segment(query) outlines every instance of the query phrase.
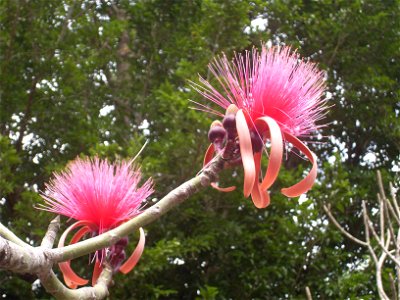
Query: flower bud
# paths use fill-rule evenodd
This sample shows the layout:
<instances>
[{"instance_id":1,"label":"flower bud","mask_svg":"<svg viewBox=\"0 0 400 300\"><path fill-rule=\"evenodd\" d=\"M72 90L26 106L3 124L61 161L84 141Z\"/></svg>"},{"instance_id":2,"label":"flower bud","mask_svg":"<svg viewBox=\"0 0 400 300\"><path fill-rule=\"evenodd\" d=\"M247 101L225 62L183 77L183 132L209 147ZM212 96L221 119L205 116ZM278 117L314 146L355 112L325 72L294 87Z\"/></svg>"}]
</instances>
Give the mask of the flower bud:
<instances>
[{"instance_id":1,"label":"flower bud","mask_svg":"<svg viewBox=\"0 0 400 300\"><path fill-rule=\"evenodd\" d=\"M126 247L128 243L129 239L126 237L122 238L114 245L118 245L122 247Z\"/></svg>"},{"instance_id":2,"label":"flower bud","mask_svg":"<svg viewBox=\"0 0 400 300\"><path fill-rule=\"evenodd\" d=\"M263 148L263 142L259 134L260 133L255 132L252 130L251 129L250 134L253 150L255 152L260 152Z\"/></svg>"},{"instance_id":3,"label":"flower bud","mask_svg":"<svg viewBox=\"0 0 400 300\"><path fill-rule=\"evenodd\" d=\"M235 104L230 104L226 110L226 115L231 115L229 114L236 115L236 113L237 113L239 109L238 108Z\"/></svg>"},{"instance_id":4,"label":"flower bud","mask_svg":"<svg viewBox=\"0 0 400 300\"><path fill-rule=\"evenodd\" d=\"M218 120L215 120L211 123L210 128L217 127L222 127L222 123Z\"/></svg>"},{"instance_id":5,"label":"flower bud","mask_svg":"<svg viewBox=\"0 0 400 300\"><path fill-rule=\"evenodd\" d=\"M223 123L222 123L224 128L228 131L232 130L232 129L236 130L236 124L235 115L233 114L228 114L224 116Z\"/></svg>"},{"instance_id":6,"label":"flower bud","mask_svg":"<svg viewBox=\"0 0 400 300\"><path fill-rule=\"evenodd\" d=\"M214 121L209 131L208 136L209 140L213 143L217 141L218 140L222 141L225 137L226 133L226 131L221 125L222 125L221 122L218 121L219 123L217 126L216 121Z\"/></svg>"},{"instance_id":7,"label":"flower bud","mask_svg":"<svg viewBox=\"0 0 400 300\"><path fill-rule=\"evenodd\" d=\"M114 273L115 273L118 271L121 266L123 262L126 258L126 254L125 251L121 251L123 252L116 253L112 253L110 259L110 263Z\"/></svg>"}]
</instances>

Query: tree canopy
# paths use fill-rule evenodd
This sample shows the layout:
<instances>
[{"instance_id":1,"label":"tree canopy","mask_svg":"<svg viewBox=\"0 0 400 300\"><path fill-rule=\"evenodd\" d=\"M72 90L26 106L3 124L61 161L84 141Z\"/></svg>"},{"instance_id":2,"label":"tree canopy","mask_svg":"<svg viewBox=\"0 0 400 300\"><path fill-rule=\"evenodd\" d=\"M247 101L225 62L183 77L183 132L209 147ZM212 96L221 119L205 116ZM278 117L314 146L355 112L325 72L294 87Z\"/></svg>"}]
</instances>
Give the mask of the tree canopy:
<instances>
[{"instance_id":1,"label":"tree canopy","mask_svg":"<svg viewBox=\"0 0 400 300\"><path fill-rule=\"evenodd\" d=\"M252 1L230 0L191 0L85 1L63 0L52 1L4 0L0 4L0 221L34 246L39 242L53 215L34 208L43 201L36 192L43 190L53 171L62 169L68 161L82 155L106 157L111 160L133 157L148 138L149 144L139 158L144 173L155 180L155 199L147 199L150 205L182 182L194 176L202 168L202 158L208 145L207 132L214 117L190 108L190 100L204 101L190 86L189 80L196 82L199 74L208 78L207 64L216 56L225 53L229 58L264 43L292 45L302 55L317 63L326 72L328 104L331 108L319 133L307 141L319 158L320 173L314 189L299 199L287 199L274 187L271 192L271 206L258 211L240 190L225 194L210 189L197 195L147 228L147 242L143 257L133 272L127 276L116 275L111 299L304 299L307 285L316 299L377 299L372 263L365 249L342 236L330 223L322 208L324 203L331 204L339 221L357 237L363 234L360 207L361 200L367 200L370 209L377 208L375 171L380 169L386 182L399 180L400 156L400 37L400 2L396 0L317 1L305 0ZM6 299L50 299L47 293L31 277L2 272L0 276L0 295ZM288 152L278 179L280 187L290 185L309 167L296 153ZM227 184L242 185L240 169L223 173L221 180ZM87 261L83 260L73 267L81 274L88 275ZM388 274L395 268L389 264L384 271Z\"/></svg>"}]
</instances>

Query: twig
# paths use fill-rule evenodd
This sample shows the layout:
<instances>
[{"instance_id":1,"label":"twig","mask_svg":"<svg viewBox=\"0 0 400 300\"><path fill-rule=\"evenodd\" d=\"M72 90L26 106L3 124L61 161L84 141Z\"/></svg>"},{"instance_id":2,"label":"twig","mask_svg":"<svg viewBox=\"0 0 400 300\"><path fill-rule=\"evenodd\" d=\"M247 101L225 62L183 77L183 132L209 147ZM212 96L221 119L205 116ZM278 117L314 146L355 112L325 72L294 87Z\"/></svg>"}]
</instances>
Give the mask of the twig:
<instances>
[{"instance_id":1,"label":"twig","mask_svg":"<svg viewBox=\"0 0 400 300\"><path fill-rule=\"evenodd\" d=\"M388 248L389 247L384 245L382 240L379 237L377 233L373 227L368 215L366 213L366 218L368 226L381 249L390 257L397 266L400 266L400 261L395 258L388 249ZM388 230L387 234L387 238L389 241L390 244L391 238L390 231Z\"/></svg>"},{"instance_id":2,"label":"twig","mask_svg":"<svg viewBox=\"0 0 400 300\"><path fill-rule=\"evenodd\" d=\"M390 190L392 201L396 210L397 214L397 220L400 227L400 209L398 205L396 197L395 190L393 187L392 183L389 183ZM390 199L388 202L390 203Z\"/></svg>"},{"instance_id":3,"label":"twig","mask_svg":"<svg viewBox=\"0 0 400 300\"><path fill-rule=\"evenodd\" d=\"M305 288L307 300L312 300L312 297L310 289L307 285Z\"/></svg>"},{"instance_id":4,"label":"twig","mask_svg":"<svg viewBox=\"0 0 400 300\"><path fill-rule=\"evenodd\" d=\"M94 287L84 287L77 289L70 289L64 286L52 270L46 274L40 274L39 277L41 283L46 290L48 292L54 296L58 299L70 300L79 299L83 299L87 300L94 299L102 299L106 298L109 294L108 287L112 280L112 268L107 262L103 264L103 270L96 283Z\"/></svg>"},{"instance_id":5,"label":"twig","mask_svg":"<svg viewBox=\"0 0 400 300\"><path fill-rule=\"evenodd\" d=\"M60 216L55 217L50 223L48 227L48 229L42 241L41 246L41 247L50 249L52 248L58 232L60 228Z\"/></svg>"},{"instance_id":6,"label":"twig","mask_svg":"<svg viewBox=\"0 0 400 300\"><path fill-rule=\"evenodd\" d=\"M62 282L61 282L53 271L54 270L50 270L50 272L43 272L37 275L42 285L46 290L49 293L56 297L56 299L69 299L69 297L68 297L70 289L64 286Z\"/></svg>"},{"instance_id":7,"label":"twig","mask_svg":"<svg viewBox=\"0 0 400 300\"><path fill-rule=\"evenodd\" d=\"M378 265L378 259L371 245L370 237L370 233L369 220L366 208L366 204L364 200L362 202L362 208L363 218L365 230L366 245L376 265Z\"/></svg>"},{"instance_id":8,"label":"twig","mask_svg":"<svg viewBox=\"0 0 400 300\"><path fill-rule=\"evenodd\" d=\"M400 242L400 229L398 229L398 232L396 242L397 247L396 248L395 255L396 259L400 260L400 246L399 248ZM399 293L400 294L400 268L397 264L396 266L397 284L397 289ZM399 298L400 296L399 294Z\"/></svg>"},{"instance_id":9,"label":"twig","mask_svg":"<svg viewBox=\"0 0 400 300\"><path fill-rule=\"evenodd\" d=\"M400 211L398 211L398 207L397 206L396 211L394 210L393 205L392 205L390 200L386 198L387 199L384 199L387 204L392 217L396 220L397 224L400 225L400 221L399 217L400 215ZM381 196L378 192L377 196L381 198Z\"/></svg>"},{"instance_id":10,"label":"twig","mask_svg":"<svg viewBox=\"0 0 400 300\"><path fill-rule=\"evenodd\" d=\"M389 213L390 207L390 203L386 198L383 202L385 206L385 217L389 226L390 233L392 237L393 242L394 241L396 240L396 236L394 230L393 224ZM379 194L377 194L378 199L380 199L381 198ZM399 248L396 246L398 246L396 242L395 244L396 248ZM389 207L389 211L388 209Z\"/></svg>"},{"instance_id":11,"label":"twig","mask_svg":"<svg viewBox=\"0 0 400 300\"><path fill-rule=\"evenodd\" d=\"M22 240L17 236L14 233L1 223L0 224L0 236L1 236L10 241L22 247L29 247L33 248L32 246Z\"/></svg>"},{"instance_id":12,"label":"twig","mask_svg":"<svg viewBox=\"0 0 400 300\"><path fill-rule=\"evenodd\" d=\"M378 197L380 212L379 217L380 215L380 228L381 240L383 241L385 238L385 219L384 217L385 213L385 209L383 199L387 199L386 198L380 197Z\"/></svg>"},{"instance_id":13,"label":"twig","mask_svg":"<svg viewBox=\"0 0 400 300\"><path fill-rule=\"evenodd\" d=\"M386 197L383 185L382 177L380 172L378 169L377 174L377 181L380 193L382 197L382 198L386 198Z\"/></svg>"},{"instance_id":14,"label":"twig","mask_svg":"<svg viewBox=\"0 0 400 300\"><path fill-rule=\"evenodd\" d=\"M355 237L348 232L340 225L332 214L330 210L330 206L323 205L323 208L329 218L336 227L347 237L353 241L363 246L368 246L367 243Z\"/></svg>"},{"instance_id":15,"label":"twig","mask_svg":"<svg viewBox=\"0 0 400 300\"><path fill-rule=\"evenodd\" d=\"M385 292L383 287L382 278L382 271L383 265L385 261L386 257L386 253L384 252L383 252L380 257L379 260L376 265L376 276L378 292L380 296L380 298L386 300L390 300L390 299ZM388 239L385 246L386 248L389 246L390 240Z\"/></svg>"},{"instance_id":16,"label":"twig","mask_svg":"<svg viewBox=\"0 0 400 300\"><path fill-rule=\"evenodd\" d=\"M379 238L372 226L371 226L366 207L365 201L362 201L362 206L363 216L365 231L366 240L368 249L375 263L376 267L376 279L378 291L380 298L385 300L389 300L389 299L384 290L382 280L382 275L381 271L387 255L387 249L390 243L390 234L389 236L386 245L383 245L382 249L384 250L378 259L376 254L372 247L370 237L370 228L380 244Z\"/></svg>"},{"instance_id":17,"label":"twig","mask_svg":"<svg viewBox=\"0 0 400 300\"><path fill-rule=\"evenodd\" d=\"M375 229L373 224L368 214L366 202L362 200L362 211L365 233L365 242L356 238L342 227L333 216L330 210L330 206L323 205L323 207L328 216L335 226L347 237L357 243L367 248L375 264L376 283L380 299L389 300L384 288L382 280L382 270L386 261L390 258L394 265L396 273L397 286L396 288L395 279L390 273L390 286L393 299L399 299L400 285L400 211L395 192L391 183L390 188L391 199L386 198L381 175L379 171L377 173L377 182L379 189L377 196L379 204L379 219L378 223L379 229ZM374 240L376 240L378 247L375 246ZM397 229L397 235L394 233ZM392 244L394 248L390 249ZM372 234L373 239L370 238Z\"/></svg>"},{"instance_id":18,"label":"twig","mask_svg":"<svg viewBox=\"0 0 400 300\"><path fill-rule=\"evenodd\" d=\"M391 290L392 294L392 299L397 299L397 293L395 284L394 279L392 273L389 273L389 277Z\"/></svg>"}]
</instances>

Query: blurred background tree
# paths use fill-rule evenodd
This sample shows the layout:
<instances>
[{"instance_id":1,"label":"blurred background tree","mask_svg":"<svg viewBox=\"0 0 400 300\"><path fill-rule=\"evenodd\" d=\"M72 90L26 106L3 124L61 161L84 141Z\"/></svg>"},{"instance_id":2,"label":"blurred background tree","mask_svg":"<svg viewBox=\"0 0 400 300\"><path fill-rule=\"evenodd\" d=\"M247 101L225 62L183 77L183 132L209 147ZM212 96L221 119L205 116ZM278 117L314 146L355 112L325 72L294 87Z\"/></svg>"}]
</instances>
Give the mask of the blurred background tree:
<instances>
[{"instance_id":1,"label":"blurred background tree","mask_svg":"<svg viewBox=\"0 0 400 300\"><path fill-rule=\"evenodd\" d=\"M212 119L206 114L189 109L189 99L203 101L189 86L188 80L196 81L198 72L207 77L207 63L223 51L229 56L259 46L261 41L271 44L290 44L325 69L329 90L326 95L332 108L325 121L329 125L309 141L320 159L321 169L318 182L313 190L299 199L288 199L279 194L277 187L271 191L272 203L267 209L257 210L248 199L243 198L241 189L227 195L210 190L195 197L147 228L147 247L139 264L129 276L116 276L111 299L304 299L307 285L316 299L377 299L373 276L373 266L364 249L344 238L330 225L322 209L322 203L331 203L339 221L356 236L363 235L360 217L360 200L368 200L371 208L377 207L375 169L382 170L385 181L396 180L400 161L400 82L400 2L396 0L315 1L309 0L246 1L236 0L158 0L84 1L62 0L53 1L3 0L0 4L0 220L35 246L40 240L51 216L34 208L41 200L38 194L54 170L58 170L77 155L97 155L111 159L133 157L147 138L151 142L139 159L145 174L153 176L156 184L156 199L149 199L149 205L183 181L195 175L201 167L202 156L207 146L207 132ZM0 272L0 296L5 299L50 299L33 277ZM278 181L283 187L301 177L307 163L297 166L300 158L289 152ZM240 170L222 176L222 182L240 185ZM73 266L82 274L87 274L87 260ZM393 266L387 265L386 272L392 272Z\"/></svg>"}]
</instances>

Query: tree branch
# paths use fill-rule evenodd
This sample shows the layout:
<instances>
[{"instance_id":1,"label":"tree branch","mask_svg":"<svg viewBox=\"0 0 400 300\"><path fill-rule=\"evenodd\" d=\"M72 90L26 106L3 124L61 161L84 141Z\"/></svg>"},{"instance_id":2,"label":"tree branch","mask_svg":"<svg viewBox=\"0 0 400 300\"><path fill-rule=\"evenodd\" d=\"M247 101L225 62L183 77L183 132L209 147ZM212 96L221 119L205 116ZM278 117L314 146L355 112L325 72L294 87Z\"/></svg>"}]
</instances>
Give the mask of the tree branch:
<instances>
[{"instance_id":1,"label":"tree branch","mask_svg":"<svg viewBox=\"0 0 400 300\"><path fill-rule=\"evenodd\" d=\"M382 252L381 256L380 256L379 260L376 265L376 272L378 292L381 298L382 299L386 300L390 300L390 298L389 298L384 290L382 279L382 269L386 259L386 255L387 256L385 252ZM390 240L388 237L388 239L385 246L387 249L389 246Z\"/></svg>"},{"instance_id":2,"label":"tree branch","mask_svg":"<svg viewBox=\"0 0 400 300\"><path fill-rule=\"evenodd\" d=\"M28 273L35 274L45 270L51 269L53 262L51 255L48 253L49 249L36 248L29 246L30 247L25 247L18 245L11 241L0 237L0 268L9 270L18 273Z\"/></svg>"},{"instance_id":3,"label":"tree branch","mask_svg":"<svg viewBox=\"0 0 400 300\"><path fill-rule=\"evenodd\" d=\"M108 296L108 287L112 279L112 270L108 263L106 263L97 283L94 287L84 287L74 290L68 289L57 277L52 269L54 263L61 262L79 257L113 245L119 240L142 227L156 220L173 208L180 204L194 194L208 186L213 182L217 180L218 174L223 168L225 160L218 154L209 165L199 174L195 177L185 182L162 198L161 200L138 216L114 229L103 234L75 244L60 248L54 249L49 249L52 247L60 225L60 220L57 216L50 224L40 247L35 248L25 243L3 225L0 222L0 234L8 239L0 237L0 268L9 270L15 272L37 274L43 285L47 291L59 299L102 299Z\"/></svg>"},{"instance_id":4,"label":"tree branch","mask_svg":"<svg viewBox=\"0 0 400 300\"><path fill-rule=\"evenodd\" d=\"M103 270L96 283L94 287L84 287L77 289L70 289L64 286L52 270L46 274L40 274L39 278L42 284L46 291L56 297L56 299L72 300L77 299L102 299L106 298L109 294L108 287L111 283L112 279L112 269L109 263L107 262L103 264Z\"/></svg>"},{"instance_id":5,"label":"tree branch","mask_svg":"<svg viewBox=\"0 0 400 300\"><path fill-rule=\"evenodd\" d=\"M204 169L202 173L177 187L158 202L138 216L121 225L114 229L92 238L78 243L60 248L52 249L51 254L55 262L61 262L73 259L96 251L110 246L116 243L117 241L144 226L155 221L170 210L180 204L185 200L202 189L210 185L210 183L216 180L218 173L222 170L224 161L219 155L214 160L208 167Z\"/></svg>"},{"instance_id":6,"label":"tree branch","mask_svg":"<svg viewBox=\"0 0 400 300\"><path fill-rule=\"evenodd\" d=\"M334 224L346 237L367 248L375 265L375 270L376 284L380 298L386 300L390 299L385 291L382 279L382 270L386 262L389 261L393 264L396 272L397 286L391 273L389 278L392 297L397 299L400 289L400 230L400 211L396 196L396 192L390 184L390 188L391 200L386 197L380 172L378 170L377 175L377 183L379 190L377 197L379 204L379 220L375 226L372 222L368 214L366 201L362 200L362 213L365 232L365 242L358 239L345 230L336 220L331 213L329 206L324 205L323 207L329 218ZM394 233L397 229L397 235ZM391 245L393 245L391 250Z\"/></svg>"},{"instance_id":7,"label":"tree branch","mask_svg":"<svg viewBox=\"0 0 400 300\"><path fill-rule=\"evenodd\" d=\"M22 247L32 247L32 246L22 240L17 236L14 233L1 223L0 224L0 236L1 236L8 240L13 242L13 243Z\"/></svg>"},{"instance_id":8,"label":"tree branch","mask_svg":"<svg viewBox=\"0 0 400 300\"><path fill-rule=\"evenodd\" d=\"M41 245L41 247L50 249L53 247L55 239L56 239L58 231L59 231L60 227L60 216L55 217L50 223L47 231L44 238L43 239Z\"/></svg>"},{"instance_id":9,"label":"tree branch","mask_svg":"<svg viewBox=\"0 0 400 300\"><path fill-rule=\"evenodd\" d=\"M353 241L363 246L367 246L367 243L355 237L345 230L338 222L332 214L330 210L330 204L329 206L323 205L323 208L329 218L336 227L347 237Z\"/></svg>"},{"instance_id":10,"label":"tree branch","mask_svg":"<svg viewBox=\"0 0 400 300\"><path fill-rule=\"evenodd\" d=\"M307 286L305 287L306 295L307 300L312 300L312 295L309 287Z\"/></svg>"}]
</instances>

